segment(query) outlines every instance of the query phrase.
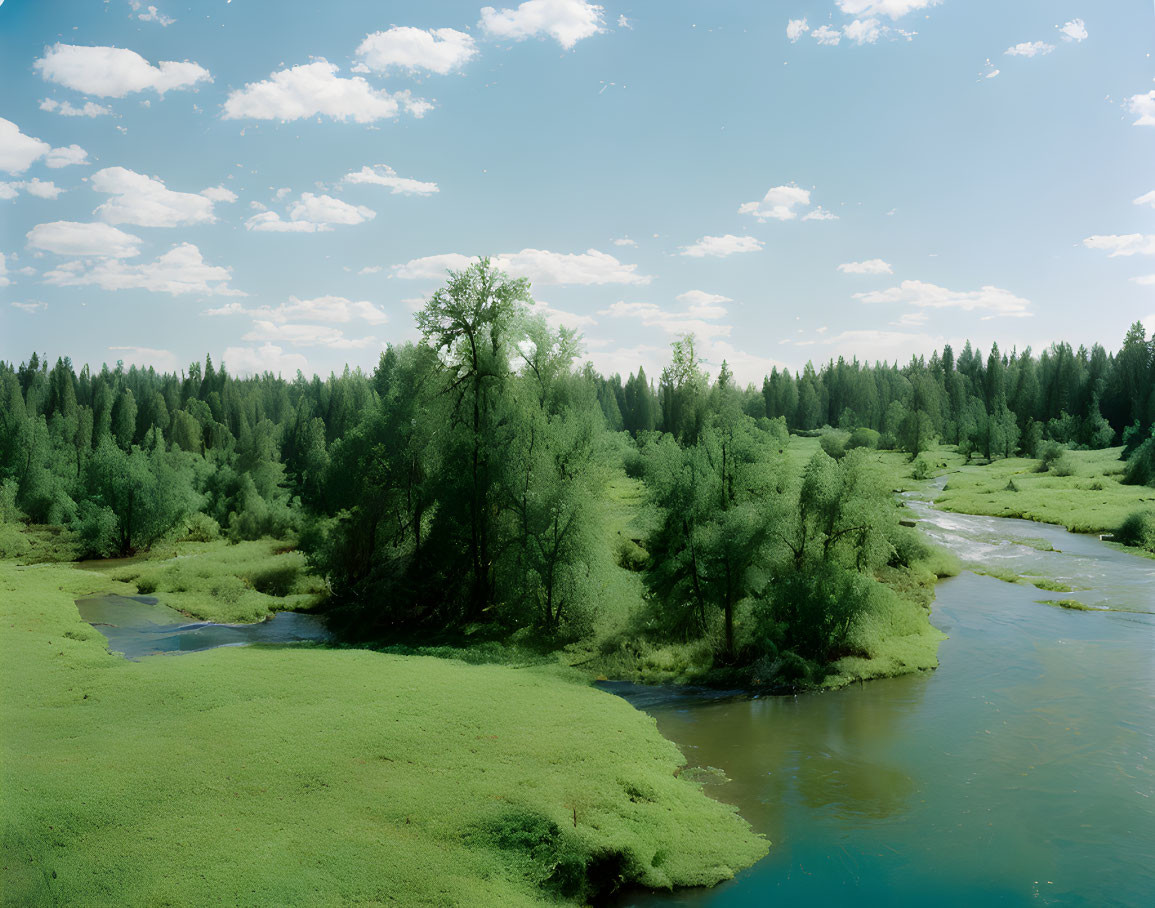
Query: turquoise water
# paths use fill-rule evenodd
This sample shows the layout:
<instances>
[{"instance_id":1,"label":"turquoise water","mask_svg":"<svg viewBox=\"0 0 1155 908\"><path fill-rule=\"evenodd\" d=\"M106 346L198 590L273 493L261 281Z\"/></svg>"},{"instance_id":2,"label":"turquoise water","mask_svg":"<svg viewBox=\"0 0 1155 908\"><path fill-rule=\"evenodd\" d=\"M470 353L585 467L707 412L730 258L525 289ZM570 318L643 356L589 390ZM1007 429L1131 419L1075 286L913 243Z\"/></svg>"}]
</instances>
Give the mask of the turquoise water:
<instances>
[{"instance_id":1,"label":"turquoise water","mask_svg":"<svg viewBox=\"0 0 1155 908\"><path fill-rule=\"evenodd\" d=\"M656 717L662 733L679 744L692 764L721 768L731 781L706 784L711 795L732 803L773 843L770 856L732 881L711 890L626 898L623 904L739 906L772 904L969 905L1155 905L1155 615L1155 575L1155 563L1087 538L1029 522L944 514L913 502L927 532L963 558L1085 587L1075 594L1056 594L967 572L939 586L933 622L947 633L937 672L858 685L842 691L795 697L727 698L621 687L619 692ZM1070 611L1038 603L1037 599L1077 598L1094 608L1136 611ZM1040 539L1061 551L1039 552Z\"/></svg>"}]
</instances>

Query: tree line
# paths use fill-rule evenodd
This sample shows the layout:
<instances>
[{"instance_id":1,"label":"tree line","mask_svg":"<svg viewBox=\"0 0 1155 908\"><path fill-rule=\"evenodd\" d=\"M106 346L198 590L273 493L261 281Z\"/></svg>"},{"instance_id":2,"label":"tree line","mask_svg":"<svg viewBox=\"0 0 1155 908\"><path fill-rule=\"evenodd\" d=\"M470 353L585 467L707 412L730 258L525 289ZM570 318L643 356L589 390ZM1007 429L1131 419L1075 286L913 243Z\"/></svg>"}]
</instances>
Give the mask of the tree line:
<instances>
[{"instance_id":1,"label":"tree line","mask_svg":"<svg viewBox=\"0 0 1155 908\"><path fill-rule=\"evenodd\" d=\"M892 498L866 455L871 448L899 448L915 456L939 440L984 458L1037 454L1041 444L1104 447L1123 442L1133 457L1135 481L1152 481L1137 465L1155 460L1155 352L1141 325L1131 327L1118 353L1057 344L1042 353L945 349L903 365L839 360L797 374L774 369L759 386L739 387L725 362L711 381L690 336L676 340L660 377L601 375L580 360L581 337L536 315L527 281L511 279L484 262L452 274L416 317L422 340L388 348L371 374L349 369L327 377L233 376L209 359L178 374L118 365L95 372L34 354L20 366L0 362L0 521L20 519L67 528L83 556L106 557L144 550L161 539L292 537L366 634L483 626L532 630L553 639L587 634L622 567L639 572L664 633L715 640L725 659L752 658L752 651L782 650L820 661L838 654L857 615L876 597L872 578L881 567L907 564L918 548L898 522ZM626 540L612 530L604 502L622 471L642 483L650 526L644 540ZM822 434L822 450L801 469L787 455L791 433Z\"/></svg>"}]
</instances>

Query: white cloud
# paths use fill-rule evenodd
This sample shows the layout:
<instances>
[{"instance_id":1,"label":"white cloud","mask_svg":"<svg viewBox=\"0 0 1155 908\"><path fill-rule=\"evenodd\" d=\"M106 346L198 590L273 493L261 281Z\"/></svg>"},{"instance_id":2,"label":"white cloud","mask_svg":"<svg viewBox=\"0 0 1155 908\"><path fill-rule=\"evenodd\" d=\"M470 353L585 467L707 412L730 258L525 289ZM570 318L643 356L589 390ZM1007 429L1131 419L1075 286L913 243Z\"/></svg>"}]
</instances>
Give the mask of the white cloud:
<instances>
[{"instance_id":1,"label":"white cloud","mask_svg":"<svg viewBox=\"0 0 1155 908\"><path fill-rule=\"evenodd\" d=\"M818 206L802 217L802 221L820 221L839 220L839 216L825 209L821 206Z\"/></svg>"},{"instance_id":2,"label":"white cloud","mask_svg":"<svg viewBox=\"0 0 1155 908\"><path fill-rule=\"evenodd\" d=\"M990 317L1026 317L1031 315L1029 301L1016 296L1009 291L988 285L977 291L955 291L929 283L908 279L897 286L885 290L856 293L853 297L865 303L900 303L919 308L955 308L967 311L982 311L990 313Z\"/></svg>"},{"instance_id":3,"label":"white cloud","mask_svg":"<svg viewBox=\"0 0 1155 908\"><path fill-rule=\"evenodd\" d=\"M813 30L811 34L820 45L829 46L837 46L841 40L841 32L837 29L824 25Z\"/></svg>"},{"instance_id":4,"label":"white cloud","mask_svg":"<svg viewBox=\"0 0 1155 908\"><path fill-rule=\"evenodd\" d=\"M379 273L383 270L383 266L366 266L357 271L358 275L366 275Z\"/></svg>"},{"instance_id":5,"label":"white cloud","mask_svg":"<svg viewBox=\"0 0 1155 908\"><path fill-rule=\"evenodd\" d=\"M306 359L303 355L295 353L286 353L282 347L270 343L266 343L258 347L226 347L222 358L231 373L238 376L260 375L268 372L280 375L285 373L292 375L299 371L308 375L309 366Z\"/></svg>"},{"instance_id":6,"label":"white cloud","mask_svg":"<svg viewBox=\"0 0 1155 908\"><path fill-rule=\"evenodd\" d=\"M479 259L456 253L448 253L414 259L402 264L392 266L391 270L392 276L403 279L444 281L449 271L461 271Z\"/></svg>"},{"instance_id":7,"label":"white cloud","mask_svg":"<svg viewBox=\"0 0 1155 908\"><path fill-rule=\"evenodd\" d=\"M421 69L444 75L462 67L477 54L474 40L469 34L450 28L426 30L412 27L394 26L387 30L369 34L358 47L356 52L366 66L378 72L386 72L392 67L404 68L412 72Z\"/></svg>"},{"instance_id":8,"label":"white cloud","mask_svg":"<svg viewBox=\"0 0 1155 908\"><path fill-rule=\"evenodd\" d=\"M1087 39L1088 33L1084 21L1080 17L1067 22L1061 26L1056 26L1063 35L1064 40L1068 41L1081 42Z\"/></svg>"},{"instance_id":9,"label":"white cloud","mask_svg":"<svg viewBox=\"0 0 1155 908\"><path fill-rule=\"evenodd\" d=\"M1134 283L1145 286L1155 285L1155 274L1147 275L1134 277L1131 279ZM1152 319L1150 323L1155 327L1155 319ZM1146 325L1148 322L1144 322Z\"/></svg>"},{"instance_id":10,"label":"white cloud","mask_svg":"<svg viewBox=\"0 0 1155 908\"><path fill-rule=\"evenodd\" d=\"M232 203L236 201L238 196L230 190L222 186L217 186L204 189L199 194L214 202Z\"/></svg>"},{"instance_id":11,"label":"white cloud","mask_svg":"<svg viewBox=\"0 0 1155 908\"><path fill-rule=\"evenodd\" d=\"M845 14L855 16L865 15L869 16L884 15L894 20L902 17L913 11L925 9L939 4L942 0L838 0L838 8Z\"/></svg>"},{"instance_id":12,"label":"white cloud","mask_svg":"<svg viewBox=\"0 0 1155 908\"><path fill-rule=\"evenodd\" d=\"M0 170L13 174L21 174L37 160L44 158L46 166L54 169L73 164L85 163L88 154L78 145L55 148L39 139L24 134L15 123L0 117Z\"/></svg>"},{"instance_id":13,"label":"white cloud","mask_svg":"<svg viewBox=\"0 0 1155 908\"><path fill-rule=\"evenodd\" d=\"M644 285L652 280L651 276L637 273L637 265L622 263L613 256L592 248L583 253L561 253L528 248L516 253L504 253L491 258L492 265L513 277L526 277L535 285L588 285L621 284ZM393 276L401 278L444 280L447 270L461 270L478 259L451 253L417 259L391 268Z\"/></svg>"},{"instance_id":14,"label":"white cloud","mask_svg":"<svg viewBox=\"0 0 1155 908\"><path fill-rule=\"evenodd\" d=\"M28 246L62 255L75 256L96 256L116 258L132 257L139 253L140 238L104 223L86 223L67 221L56 221L36 225L26 234Z\"/></svg>"},{"instance_id":15,"label":"white cloud","mask_svg":"<svg viewBox=\"0 0 1155 908\"><path fill-rule=\"evenodd\" d=\"M791 43L795 43L805 34L809 31L808 23L805 17L800 19L793 19L789 20L786 28L786 34L788 39Z\"/></svg>"},{"instance_id":16,"label":"white cloud","mask_svg":"<svg viewBox=\"0 0 1155 908\"><path fill-rule=\"evenodd\" d=\"M751 214L761 223L769 219L780 220L792 220L798 216L794 208L808 206L810 202L810 192L795 185L791 184L769 188L761 201L754 201L741 204L738 210L739 214Z\"/></svg>"},{"instance_id":17,"label":"white cloud","mask_svg":"<svg viewBox=\"0 0 1155 908\"><path fill-rule=\"evenodd\" d=\"M1033 42L1023 42L1015 45L1009 48L1005 51L1006 55L1030 58L1048 54L1054 50L1054 46L1045 42L1039 41Z\"/></svg>"},{"instance_id":18,"label":"white cloud","mask_svg":"<svg viewBox=\"0 0 1155 908\"><path fill-rule=\"evenodd\" d=\"M63 116L72 117L94 117L112 114L111 109L90 101L86 102L79 108L67 101L59 102L54 99L47 98L40 101L39 108L44 111L56 113Z\"/></svg>"},{"instance_id":19,"label":"white cloud","mask_svg":"<svg viewBox=\"0 0 1155 908\"><path fill-rule=\"evenodd\" d=\"M1155 89L1145 94L1137 94L1130 97L1127 102L1130 112L1138 115L1138 119L1134 121L1133 125L1140 126L1155 126Z\"/></svg>"},{"instance_id":20,"label":"white cloud","mask_svg":"<svg viewBox=\"0 0 1155 908\"><path fill-rule=\"evenodd\" d=\"M878 19L872 17L862 20L857 19L844 27L843 31L845 36L859 45L876 43L885 31L890 30L881 28Z\"/></svg>"},{"instance_id":21,"label":"white cloud","mask_svg":"<svg viewBox=\"0 0 1155 908\"><path fill-rule=\"evenodd\" d=\"M859 262L851 262L838 265L837 270L847 274L866 275L893 274L893 267L883 260L876 258Z\"/></svg>"},{"instance_id":22,"label":"white cloud","mask_svg":"<svg viewBox=\"0 0 1155 908\"><path fill-rule=\"evenodd\" d=\"M0 287L4 287L10 285L11 281L6 274L8 274L6 262L6 258L4 253L0 253Z\"/></svg>"},{"instance_id":23,"label":"white cloud","mask_svg":"<svg viewBox=\"0 0 1155 908\"><path fill-rule=\"evenodd\" d=\"M672 337L691 333L700 338L711 338L727 336L731 333L731 326L717 323L714 319L719 316L713 315L705 316L688 311L680 312L666 310L654 303L618 301L598 313L611 318L631 318L639 320L642 325L649 328L658 328Z\"/></svg>"},{"instance_id":24,"label":"white cloud","mask_svg":"<svg viewBox=\"0 0 1155 908\"><path fill-rule=\"evenodd\" d=\"M732 298L699 290L691 290L676 296L677 300L687 305L689 314L699 318L720 318L726 315L727 309L722 303L732 302Z\"/></svg>"},{"instance_id":25,"label":"white cloud","mask_svg":"<svg viewBox=\"0 0 1155 908\"><path fill-rule=\"evenodd\" d=\"M1147 205L1155 208L1155 190L1153 190L1133 200L1133 204L1140 205Z\"/></svg>"},{"instance_id":26,"label":"white cloud","mask_svg":"<svg viewBox=\"0 0 1155 908\"><path fill-rule=\"evenodd\" d=\"M276 323L272 321L259 319L254 321L254 327L241 338L246 341L284 342L297 346L319 346L334 349L360 349L377 344L376 338L371 336L349 338L339 329L328 326L303 324Z\"/></svg>"},{"instance_id":27,"label":"white cloud","mask_svg":"<svg viewBox=\"0 0 1155 908\"><path fill-rule=\"evenodd\" d=\"M128 264L118 259L107 258L95 263L78 260L67 263L45 274L45 283L61 286L85 286L94 285L106 290L140 289L177 295L191 293L241 296L245 294L228 286L231 276L230 269L205 263L197 246L187 243L180 243L151 262L142 264Z\"/></svg>"},{"instance_id":28,"label":"white cloud","mask_svg":"<svg viewBox=\"0 0 1155 908\"><path fill-rule=\"evenodd\" d=\"M724 257L733 254L759 251L764 245L762 241L750 236L738 236L728 234L721 236L705 236L698 239L696 243L684 247L680 255L697 258L709 256L714 257Z\"/></svg>"},{"instance_id":29,"label":"white cloud","mask_svg":"<svg viewBox=\"0 0 1155 908\"><path fill-rule=\"evenodd\" d=\"M867 361L907 362L912 356L925 354L931 350L941 348L944 339L925 333L916 333L878 329L848 330L820 342L829 348L828 356L841 355Z\"/></svg>"},{"instance_id":30,"label":"white cloud","mask_svg":"<svg viewBox=\"0 0 1155 908\"><path fill-rule=\"evenodd\" d=\"M629 237L620 237L612 240L612 244L619 247L637 247L637 242Z\"/></svg>"},{"instance_id":31,"label":"white cloud","mask_svg":"<svg viewBox=\"0 0 1155 908\"><path fill-rule=\"evenodd\" d=\"M110 167L96 172L92 177L92 188L98 192L108 194L112 197L93 212L104 222L114 224L128 224L150 227L172 227L192 224L211 223L215 220L213 199L205 194L170 191L161 180L121 167ZM215 188L205 191L219 194Z\"/></svg>"},{"instance_id":32,"label":"white cloud","mask_svg":"<svg viewBox=\"0 0 1155 908\"><path fill-rule=\"evenodd\" d=\"M157 7L152 5L148 6L142 11L143 4L137 0L130 0L132 9L138 13L137 17L140 21L149 22L153 22L164 27L173 24L176 20L165 15L158 11Z\"/></svg>"},{"instance_id":33,"label":"white cloud","mask_svg":"<svg viewBox=\"0 0 1155 908\"><path fill-rule=\"evenodd\" d=\"M597 319L591 316L571 312L555 308L548 304L539 300L535 304L532 311L542 315L550 326L555 329L563 326L572 330L577 330L597 324Z\"/></svg>"},{"instance_id":34,"label":"white cloud","mask_svg":"<svg viewBox=\"0 0 1155 908\"><path fill-rule=\"evenodd\" d=\"M363 77L343 78L338 75L339 67L321 59L272 73L268 80L246 84L243 88L230 92L223 108L224 119L254 118L289 121L316 116L324 116L343 121L351 119L358 123L369 123L397 116L402 108L418 118L433 106L420 99L415 99L406 91L391 94L373 88Z\"/></svg>"},{"instance_id":35,"label":"white cloud","mask_svg":"<svg viewBox=\"0 0 1155 908\"><path fill-rule=\"evenodd\" d=\"M214 316L248 315L257 318L279 323L302 319L331 324L344 324L359 319L373 325L385 324L388 320L388 315L376 305L368 301L353 301L337 296L325 296L303 300L291 295L288 302L275 307L262 307L246 308L237 303L231 303L219 308L205 311L205 315Z\"/></svg>"},{"instance_id":36,"label":"white cloud","mask_svg":"<svg viewBox=\"0 0 1155 908\"><path fill-rule=\"evenodd\" d=\"M246 229L258 232L291 232L310 233L331 231L334 225L357 225L373 219L377 214L366 206L353 205L324 194L303 193L289 208L289 221L284 221L277 212L266 211L250 217L245 224Z\"/></svg>"},{"instance_id":37,"label":"white cloud","mask_svg":"<svg viewBox=\"0 0 1155 908\"><path fill-rule=\"evenodd\" d=\"M46 49L43 57L32 64L45 80L94 96L120 98L129 94L151 89L163 96L167 91L191 87L202 81L212 81L209 71L193 62L162 61L156 67L135 52L127 49L103 46L81 46L58 43Z\"/></svg>"},{"instance_id":38,"label":"white cloud","mask_svg":"<svg viewBox=\"0 0 1155 908\"><path fill-rule=\"evenodd\" d=\"M1086 248L1109 252L1109 257L1140 255L1155 255L1155 235L1134 233L1126 235L1095 235L1084 239L1083 243Z\"/></svg>"},{"instance_id":39,"label":"white cloud","mask_svg":"<svg viewBox=\"0 0 1155 908\"><path fill-rule=\"evenodd\" d=\"M361 171L348 173L343 177L344 182L355 184L371 184L384 186L390 189L393 194L428 195L439 192L439 188L436 182L426 182L398 176L394 170L387 165L378 165L375 167L363 166Z\"/></svg>"},{"instance_id":40,"label":"white cloud","mask_svg":"<svg viewBox=\"0 0 1155 908\"><path fill-rule=\"evenodd\" d=\"M47 309L47 303L36 301L15 301L10 304L14 308L32 314L38 311L43 311ZM0 280L0 286L4 286L2 280Z\"/></svg>"},{"instance_id":41,"label":"white cloud","mask_svg":"<svg viewBox=\"0 0 1155 908\"><path fill-rule=\"evenodd\" d=\"M603 26L603 7L580 0L526 0L515 9L486 7L481 10L480 27L494 37L520 40L544 34L551 36L565 49L570 49L579 41L598 33Z\"/></svg>"},{"instance_id":42,"label":"white cloud","mask_svg":"<svg viewBox=\"0 0 1155 908\"><path fill-rule=\"evenodd\" d=\"M20 190L27 194L41 198L55 200L64 190L50 181L42 181L35 177L30 181L0 182L0 200L15 198Z\"/></svg>"},{"instance_id":43,"label":"white cloud","mask_svg":"<svg viewBox=\"0 0 1155 908\"><path fill-rule=\"evenodd\" d=\"M108 350L117 355L116 359L131 365L136 365L146 367L150 366L161 372L174 372L179 369L180 364L175 354L169 350L136 346L109 346Z\"/></svg>"},{"instance_id":44,"label":"white cloud","mask_svg":"<svg viewBox=\"0 0 1155 908\"><path fill-rule=\"evenodd\" d=\"M45 164L48 168L57 169L67 166L87 164L87 152L78 145L73 144L68 146L53 148L45 155Z\"/></svg>"}]
</instances>

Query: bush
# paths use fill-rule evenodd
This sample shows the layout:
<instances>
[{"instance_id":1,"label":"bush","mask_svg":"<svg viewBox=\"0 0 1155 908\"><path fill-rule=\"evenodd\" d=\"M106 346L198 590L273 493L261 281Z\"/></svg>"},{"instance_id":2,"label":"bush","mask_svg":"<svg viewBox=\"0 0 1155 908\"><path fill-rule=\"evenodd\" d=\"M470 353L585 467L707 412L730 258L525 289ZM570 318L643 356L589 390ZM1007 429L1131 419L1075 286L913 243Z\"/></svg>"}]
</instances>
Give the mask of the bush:
<instances>
[{"instance_id":1,"label":"bush","mask_svg":"<svg viewBox=\"0 0 1155 908\"><path fill-rule=\"evenodd\" d=\"M119 524L116 515L110 508L100 506L85 501L80 507L79 518L76 529L81 557L98 558L108 558L118 553L120 546L118 531Z\"/></svg>"},{"instance_id":2,"label":"bush","mask_svg":"<svg viewBox=\"0 0 1155 908\"><path fill-rule=\"evenodd\" d=\"M1073 475L1075 471L1075 464L1066 447L1054 441L1046 441L1039 446L1039 462L1035 472L1050 472L1057 476L1064 477Z\"/></svg>"},{"instance_id":3,"label":"bush","mask_svg":"<svg viewBox=\"0 0 1155 908\"><path fill-rule=\"evenodd\" d=\"M195 512L186 519L185 526L184 539L188 541L201 542L210 542L219 538L221 530L219 523L211 517L201 512Z\"/></svg>"},{"instance_id":4,"label":"bush","mask_svg":"<svg viewBox=\"0 0 1155 908\"><path fill-rule=\"evenodd\" d=\"M849 449L864 448L873 449L877 449L880 445L881 436L879 432L873 429L862 427L854 429L845 445Z\"/></svg>"},{"instance_id":5,"label":"bush","mask_svg":"<svg viewBox=\"0 0 1155 908\"><path fill-rule=\"evenodd\" d=\"M844 433L835 431L830 431L821 436L819 442L820 446L825 453L835 460L841 460L846 453L849 436Z\"/></svg>"},{"instance_id":6,"label":"bush","mask_svg":"<svg viewBox=\"0 0 1155 908\"><path fill-rule=\"evenodd\" d=\"M845 643L851 627L872 600L871 580L862 575L830 563L825 563L812 570L792 572L771 583L768 597L754 613L755 624L762 626L761 634L756 630L755 635L779 640L779 649L792 651L799 656L812 661L825 662L836 656Z\"/></svg>"},{"instance_id":7,"label":"bush","mask_svg":"<svg viewBox=\"0 0 1155 908\"><path fill-rule=\"evenodd\" d=\"M1155 485L1155 431L1153 434L1134 449L1126 463L1123 482L1129 485Z\"/></svg>"},{"instance_id":8,"label":"bush","mask_svg":"<svg viewBox=\"0 0 1155 908\"><path fill-rule=\"evenodd\" d=\"M1132 512L1114 534L1116 540L1128 545L1142 548L1155 553L1155 510Z\"/></svg>"},{"instance_id":9,"label":"bush","mask_svg":"<svg viewBox=\"0 0 1155 908\"><path fill-rule=\"evenodd\" d=\"M247 578L252 587L259 592L279 598L290 595L293 591L301 572L302 566L299 560L283 558L273 565L250 573Z\"/></svg>"},{"instance_id":10,"label":"bush","mask_svg":"<svg viewBox=\"0 0 1155 908\"><path fill-rule=\"evenodd\" d=\"M928 460L920 455L913 463L911 477L916 480L926 480L933 477L934 468Z\"/></svg>"},{"instance_id":11,"label":"bush","mask_svg":"<svg viewBox=\"0 0 1155 908\"><path fill-rule=\"evenodd\" d=\"M925 540L921 533L914 528L899 526L894 529L889 540L894 551L888 562L891 567L909 567L917 562L928 559L932 552L932 548Z\"/></svg>"}]
</instances>

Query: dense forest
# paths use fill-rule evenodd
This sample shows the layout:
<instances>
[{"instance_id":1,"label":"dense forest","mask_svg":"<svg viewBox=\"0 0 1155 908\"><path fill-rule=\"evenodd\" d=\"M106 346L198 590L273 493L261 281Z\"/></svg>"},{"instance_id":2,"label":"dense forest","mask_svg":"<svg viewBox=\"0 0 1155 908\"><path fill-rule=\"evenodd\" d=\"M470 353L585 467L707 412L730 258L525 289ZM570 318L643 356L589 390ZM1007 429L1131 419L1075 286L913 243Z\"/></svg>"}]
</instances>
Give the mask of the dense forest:
<instances>
[{"instance_id":1,"label":"dense forest","mask_svg":"<svg viewBox=\"0 0 1155 908\"><path fill-rule=\"evenodd\" d=\"M908 562L919 545L898 524L893 498L865 455L873 449L897 449L915 457L942 441L971 458L1038 457L1053 463L1064 447L1125 447L1127 482L1155 482L1155 347L1136 323L1117 352L1056 344L1041 354L949 348L903 365L839 360L795 374L774 370L759 386L738 387L725 362L711 381L689 335L673 343L670 362L654 382L642 369L624 380L579 364L581 337L536 315L527 282L508 278L483 262L451 276L417 316L421 342L387 348L372 374L236 378L209 358L179 375L118 366L94 371L36 354L18 366L0 362L0 522L61 526L81 557L111 557L145 550L162 538L291 538L366 634L484 625L569 640L586 633L616 568L638 572L664 631L688 639L711 636L722 659L749 661L764 651L789 651L820 661L844 651L850 625L874 601L877 570ZM623 474L642 483L651 523L645 542L610 532L601 502L612 479ZM786 456L791 434L821 435L821 450L803 466ZM743 634L734 632L738 609L748 614Z\"/></svg>"}]
</instances>

